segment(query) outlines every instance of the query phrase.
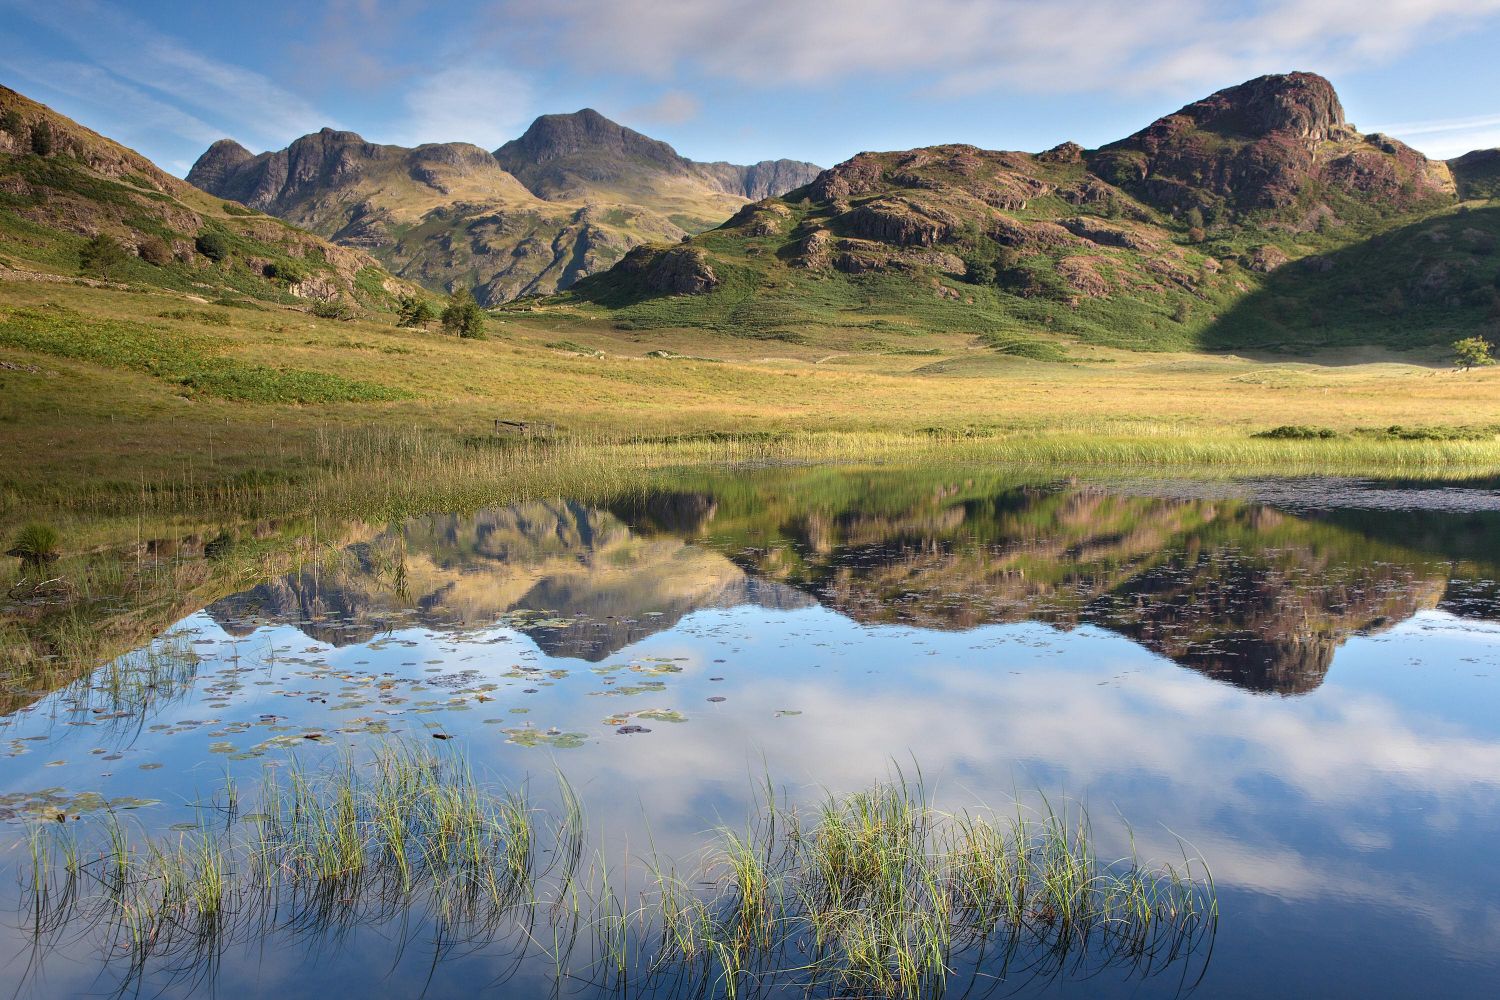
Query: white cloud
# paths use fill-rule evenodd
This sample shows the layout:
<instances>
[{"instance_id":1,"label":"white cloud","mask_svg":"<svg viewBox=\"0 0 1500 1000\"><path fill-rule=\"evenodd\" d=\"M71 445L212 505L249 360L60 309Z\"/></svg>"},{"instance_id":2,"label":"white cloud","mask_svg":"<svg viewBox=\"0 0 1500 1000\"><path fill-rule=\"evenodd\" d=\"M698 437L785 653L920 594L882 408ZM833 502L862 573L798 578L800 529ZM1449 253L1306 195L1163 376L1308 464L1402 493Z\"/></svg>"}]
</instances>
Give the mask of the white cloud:
<instances>
[{"instance_id":1,"label":"white cloud","mask_svg":"<svg viewBox=\"0 0 1500 1000\"><path fill-rule=\"evenodd\" d=\"M394 129L392 141L408 145L430 142L464 141L492 149L514 136L534 113L531 87L525 78L505 67L481 63L468 63L453 66L411 82L404 96L406 119Z\"/></svg>"},{"instance_id":2,"label":"white cloud","mask_svg":"<svg viewBox=\"0 0 1500 1000\"><path fill-rule=\"evenodd\" d=\"M1220 83L1267 71L1304 67L1335 73L1387 60L1413 47L1500 14L1500 0L1265 0L1242 8L1205 0L1166 0L1134 5L1107 0L933 0L919 5L900 0L721 0L617 0L606 5L590 0L508 0L501 8L550 40L557 50L583 70L614 69L667 80L684 68L744 83L804 85L860 75L921 78L942 91L974 91L1002 85L1069 91L1121 88L1140 90Z\"/></svg>"}]
</instances>

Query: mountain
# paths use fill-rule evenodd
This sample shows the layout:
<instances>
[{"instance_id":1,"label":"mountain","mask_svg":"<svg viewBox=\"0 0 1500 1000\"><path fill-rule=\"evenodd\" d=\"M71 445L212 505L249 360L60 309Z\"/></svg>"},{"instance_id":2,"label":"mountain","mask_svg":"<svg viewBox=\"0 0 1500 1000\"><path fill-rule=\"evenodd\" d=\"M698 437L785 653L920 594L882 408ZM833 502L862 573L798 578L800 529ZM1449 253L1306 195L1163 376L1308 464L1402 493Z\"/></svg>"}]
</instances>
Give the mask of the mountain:
<instances>
[{"instance_id":1,"label":"mountain","mask_svg":"<svg viewBox=\"0 0 1500 1000\"><path fill-rule=\"evenodd\" d=\"M1079 343L1138 349L1291 349L1370 342L1401 348L1447 343L1500 319L1495 241L1500 237L1500 206L1475 202L1496 195L1500 150L1438 162L1385 135L1361 133L1347 121L1333 85L1312 73L1263 76L1183 107L1130 136L1092 151L1068 142L1041 153L991 151L960 144L859 155L820 174L804 188L749 204L721 227L683 242L637 247L609 272L590 278L542 308L560 307L603 314L623 328L699 327L744 337L818 342L853 350L902 350L901 338L936 329L967 332L1002 352L1060 361ZM1319 289L1343 283L1339 310L1320 300Z\"/></svg>"},{"instance_id":2,"label":"mountain","mask_svg":"<svg viewBox=\"0 0 1500 1000\"><path fill-rule=\"evenodd\" d=\"M407 285L390 277L368 253L331 243L285 223L215 197L160 170L146 158L9 89L0 86L0 274L39 281L79 275L81 252L92 237L109 237L118 257L95 265L84 280L112 280L156 285L201 294L242 296L274 302L323 301L354 307L386 308ZM220 151L228 163L233 151Z\"/></svg>"},{"instance_id":3,"label":"mountain","mask_svg":"<svg viewBox=\"0 0 1500 1000\"><path fill-rule=\"evenodd\" d=\"M541 116L522 135L491 153L465 143L428 144L412 148L371 143L354 133L327 129L299 138L284 150L254 154L228 139L213 143L188 173L190 183L309 229L337 243L367 250L400 275L434 288L470 287L486 305L565 288L581 277L608 268L634 246L652 240L674 241L720 223L749 199L779 194L810 181L819 171L814 165L782 160L744 166L690 161L668 146L585 109L573 114Z\"/></svg>"}]
</instances>

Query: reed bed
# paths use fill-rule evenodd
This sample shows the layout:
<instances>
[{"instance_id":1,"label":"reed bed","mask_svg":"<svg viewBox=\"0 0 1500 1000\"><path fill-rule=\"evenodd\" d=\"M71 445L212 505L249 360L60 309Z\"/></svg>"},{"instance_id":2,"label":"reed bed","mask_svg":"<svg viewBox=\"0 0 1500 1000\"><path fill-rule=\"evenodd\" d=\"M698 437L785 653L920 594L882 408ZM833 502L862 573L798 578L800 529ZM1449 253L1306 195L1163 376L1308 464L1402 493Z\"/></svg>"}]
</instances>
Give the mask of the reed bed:
<instances>
[{"instance_id":1,"label":"reed bed","mask_svg":"<svg viewBox=\"0 0 1500 1000\"><path fill-rule=\"evenodd\" d=\"M431 927L434 940L500 948L551 970L560 989L737 997L795 993L812 996L921 998L1040 977L1087 975L1115 966L1144 977L1172 968L1200 973L1219 919L1212 877L1201 861L1184 855L1180 865L1149 867L1133 856L1104 862L1093 851L1086 812L1025 811L943 814L931 805L921 781L893 780L801 810L778 801L769 781L743 830L717 829L684 868L653 853L612 867L618 845L586 844L584 807L564 780L551 810L537 808L526 789L495 789L478 781L461 756L394 743L313 773L295 764L269 770L251 814L239 814L240 791L230 783L211 799L197 828L170 836L133 835L112 816L95 826L45 824L31 829L20 868L22 919L34 937L37 968L54 948L87 933L102 964L132 990L158 976L209 976L224 950L288 935L339 935L418 917Z\"/></svg>"}]
</instances>

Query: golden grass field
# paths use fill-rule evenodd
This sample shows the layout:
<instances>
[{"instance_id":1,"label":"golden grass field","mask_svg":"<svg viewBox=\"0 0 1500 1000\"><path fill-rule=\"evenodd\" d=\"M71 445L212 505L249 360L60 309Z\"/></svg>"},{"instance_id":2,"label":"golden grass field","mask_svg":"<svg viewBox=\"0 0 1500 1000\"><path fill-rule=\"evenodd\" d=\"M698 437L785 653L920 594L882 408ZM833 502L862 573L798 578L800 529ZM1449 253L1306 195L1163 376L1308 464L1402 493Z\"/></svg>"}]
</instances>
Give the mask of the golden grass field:
<instances>
[{"instance_id":1,"label":"golden grass field","mask_svg":"<svg viewBox=\"0 0 1500 1000\"><path fill-rule=\"evenodd\" d=\"M552 423L564 434L596 442L714 435L799 437L798 454L820 452L809 436L823 437L829 457L949 440L980 440L997 458L1233 467L1481 474L1500 470L1500 370L1456 371L1439 359L1380 354L1283 362L1201 354L1142 354L1070 345L1077 361L1060 365L998 355L957 334L922 337L922 355L840 350L838 344L788 345L692 331L627 332L563 313L507 313L490 321L490 340L459 340L441 332L398 329L386 322L324 320L293 310L216 308L223 323L191 331L213 339L222 356L261 365L334 374L399 389L408 396L395 401L306 405L217 400L141 372L0 345L0 444L7 506L142 483L208 481L256 470L293 469L334 438L420 433L458 440L489 436L496 419ZM0 312L62 305L86 316L175 329L193 324L159 318L172 307L205 308L176 294L10 281L0 283ZM1392 441L1358 434L1327 441L1266 441L1250 435L1285 423L1349 433L1359 429L1483 427L1476 441ZM598 354L547 347L561 342ZM645 357L664 350L684 357Z\"/></svg>"}]
</instances>

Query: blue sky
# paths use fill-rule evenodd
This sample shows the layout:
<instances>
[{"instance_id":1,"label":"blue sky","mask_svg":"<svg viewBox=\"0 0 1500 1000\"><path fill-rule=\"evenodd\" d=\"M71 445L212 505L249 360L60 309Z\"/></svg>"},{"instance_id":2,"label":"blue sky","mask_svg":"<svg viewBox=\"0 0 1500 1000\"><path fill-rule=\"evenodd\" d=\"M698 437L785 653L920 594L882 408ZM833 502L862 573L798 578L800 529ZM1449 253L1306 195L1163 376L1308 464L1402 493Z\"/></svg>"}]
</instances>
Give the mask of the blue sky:
<instances>
[{"instance_id":1,"label":"blue sky","mask_svg":"<svg viewBox=\"0 0 1500 1000\"><path fill-rule=\"evenodd\" d=\"M1092 146L1120 137L1198 96L1262 73L1307 69L1330 76L1357 126L1387 131L1438 157L1500 142L1500 0L1138 0L498 0L440 4L403 0L261 0L251 3L65 0L0 0L0 81L148 155L179 175L213 139L230 136L255 150L278 147L327 124L385 142L466 140L491 148L520 133L535 115L589 106L671 144L690 157L744 162L784 156L831 164L859 152L960 140L991 148L1039 150L1068 139Z\"/></svg>"}]
</instances>

